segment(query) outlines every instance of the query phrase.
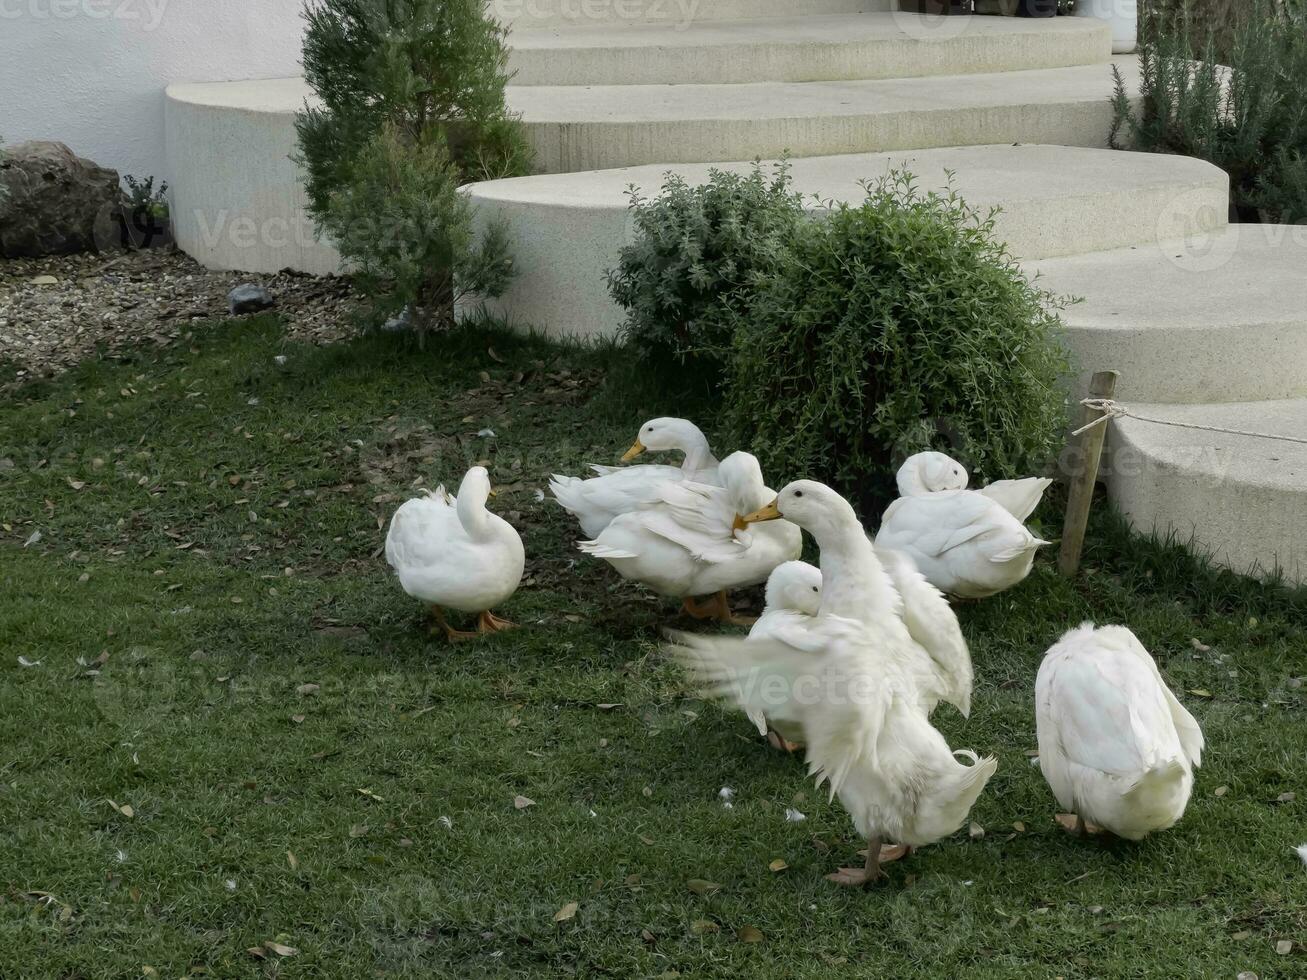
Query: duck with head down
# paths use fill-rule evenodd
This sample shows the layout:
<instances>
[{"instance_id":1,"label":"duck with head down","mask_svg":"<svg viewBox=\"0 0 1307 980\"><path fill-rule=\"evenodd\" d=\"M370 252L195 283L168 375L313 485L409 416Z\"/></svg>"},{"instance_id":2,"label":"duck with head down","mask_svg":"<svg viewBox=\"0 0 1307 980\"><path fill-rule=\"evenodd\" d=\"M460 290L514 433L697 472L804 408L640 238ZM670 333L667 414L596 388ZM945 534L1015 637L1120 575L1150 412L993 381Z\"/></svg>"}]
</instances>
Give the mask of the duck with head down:
<instances>
[{"instance_id":1,"label":"duck with head down","mask_svg":"<svg viewBox=\"0 0 1307 980\"><path fill-rule=\"evenodd\" d=\"M665 484L689 481L714 485L718 483L718 462L712 453L707 439L699 428L685 419L664 417L651 420L642 425L634 443L620 459L626 464L647 452L678 451L684 455L681 465L649 464L621 467L591 465L597 476L584 478L554 475L549 483L551 491L560 504L577 518L586 536L594 539L619 515L642 509L660 502L660 491Z\"/></svg>"},{"instance_id":2,"label":"duck with head down","mask_svg":"<svg viewBox=\"0 0 1307 980\"><path fill-rule=\"evenodd\" d=\"M657 504L616 517L595 539L578 543L583 552L606 560L625 578L640 582L660 594L683 599L685 610L697 618L713 618L742 625L750 622L732 613L726 595L732 590L762 583L777 565L797 557L801 549L801 531L789 521L768 528L747 528L740 517L774 495L766 486L756 457L739 451L720 463L721 487L683 481L662 486ZM712 595L712 601L701 605L694 597Z\"/></svg>"}]
</instances>

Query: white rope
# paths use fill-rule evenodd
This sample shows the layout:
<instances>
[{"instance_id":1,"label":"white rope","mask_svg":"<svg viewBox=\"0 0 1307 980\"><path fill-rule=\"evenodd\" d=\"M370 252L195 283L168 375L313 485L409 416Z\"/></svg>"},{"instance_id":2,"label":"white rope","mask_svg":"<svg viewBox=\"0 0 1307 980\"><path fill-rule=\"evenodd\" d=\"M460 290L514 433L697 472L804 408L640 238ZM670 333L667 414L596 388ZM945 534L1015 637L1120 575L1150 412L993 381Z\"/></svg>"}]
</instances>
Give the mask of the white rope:
<instances>
[{"instance_id":1,"label":"white rope","mask_svg":"<svg viewBox=\"0 0 1307 980\"><path fill-rule=\"evenodd\" d=\"M1196 430L1255 438L1283 441L1299 444L1307 445L1307 438L1280 435L1179 421L1152 417L1134 412L1114 400L1105 398L1086 398L1079 403L1086 408L1103 413L1098 417L1073 431L1072 435L1077 436L1112 419L1126 417L1155 424L1179 427Z\"/></svg>"}]
</instances>

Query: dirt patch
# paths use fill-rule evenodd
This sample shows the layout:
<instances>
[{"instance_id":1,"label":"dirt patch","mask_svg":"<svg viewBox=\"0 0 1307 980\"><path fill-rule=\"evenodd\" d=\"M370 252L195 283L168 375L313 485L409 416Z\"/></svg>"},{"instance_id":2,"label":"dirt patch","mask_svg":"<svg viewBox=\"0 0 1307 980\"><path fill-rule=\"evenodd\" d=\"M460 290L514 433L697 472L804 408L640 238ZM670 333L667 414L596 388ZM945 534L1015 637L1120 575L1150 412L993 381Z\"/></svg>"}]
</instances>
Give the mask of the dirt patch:
<instances>
[{"instance_id":1,"label":"dirt patch","mask_svg":"<svg viewBox=\"0 0 1307 980\"><path fill-rule=\"evenodd\" d=\"M0 260L0 360L14 364L18 381L57 375L102 346L111 354L145 345L172 346L197 321L229 317L227 294L237 285L256 281L274 294L289 339L330 344L352 330L348 319L349 281L339 277L318 277L289 272L268 276L208 271L180 250L159 249L27 259Z\"/></svg>"}]
</instances>

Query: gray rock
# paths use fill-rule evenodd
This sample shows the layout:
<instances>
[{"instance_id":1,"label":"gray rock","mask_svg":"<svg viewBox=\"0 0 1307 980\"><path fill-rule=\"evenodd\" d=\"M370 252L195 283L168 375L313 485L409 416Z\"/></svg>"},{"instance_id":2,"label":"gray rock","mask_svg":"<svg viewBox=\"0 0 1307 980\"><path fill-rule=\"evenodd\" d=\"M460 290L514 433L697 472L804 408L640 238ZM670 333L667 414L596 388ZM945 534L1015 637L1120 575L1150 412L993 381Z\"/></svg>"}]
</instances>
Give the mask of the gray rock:
<instances>
[{"instance_id":1,"label":"gray rock","mask_svg":"<svg viewBox=\"0 0 1307 980\"><path fill-rule=\"evenodd\" d=\"M272 294L264 287L254 284L244 284L232 289L228 296L230 312L235 316L258 312L272 308L275 304L275 300Z\"/></svg>"},{"instance_id":2,"label":"gray rock","mask_svg":"<svg viewBox=\"0 0 1307 980\"><path fill-rule=\"evenodd\" d=\"M122 200L118 173L76 156L65 144L46 141L30 141L0 150L0 257L37 257L119 247L120 231L116 221Z\"/></svg>"}]
</instances>

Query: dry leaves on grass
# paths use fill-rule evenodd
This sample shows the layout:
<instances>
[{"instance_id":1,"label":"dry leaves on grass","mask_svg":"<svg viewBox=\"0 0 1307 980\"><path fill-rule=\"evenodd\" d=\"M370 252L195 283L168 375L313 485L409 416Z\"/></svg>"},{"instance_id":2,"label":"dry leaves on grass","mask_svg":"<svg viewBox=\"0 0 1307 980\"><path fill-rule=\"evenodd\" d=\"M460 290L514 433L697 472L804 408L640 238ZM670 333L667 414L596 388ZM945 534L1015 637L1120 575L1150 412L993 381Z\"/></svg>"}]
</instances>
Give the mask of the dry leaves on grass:
<instances>
[{"instance_id":1,"label":"dry leaves on grass","mask_svg":"<svg viewBox=\"0 0 1307 980\"><path fill-rule=\"evenodd\" d=\"M516 810L523 810L535 805L535 801L522 795L519 795L514 798L513 804Z\"/></svg>"},{"instance_id":2,"label":"dry leaves on grass","mask_svg":"<svg viewBox=\"0 0 1307 980\"><path fill-rule=\"evenodd\" d=\"M269 952L279 957L292 957L299 953L298 949L277 941L270 940L265 942L260 946L251 947L246 950L252 957L262 960L267 959Z\"/></svg>"},{"instance_id":3,"label":"dry leaves on grass","mask_svg":"<svg viewBox=\"0 0 1307 980\"><path fill-rule=\"evenodd\" d=\"M568 921L575 917L579 909L579 903L574 901L566 904L554 914L553 919L556 923Z\"/></svg>"},{"instance_id":4,"label":"dry leaves on grass","mask_svg":"<svg viewBox=\"0 0 1307 980\"><path fill-rule=\"evenodd\" d=\"M712 894L720 890L722 886L717 883L703 879L695 878L687 881L687 886L688 890L697 895L703 895Z\"/></svg>"}]
</instances>

